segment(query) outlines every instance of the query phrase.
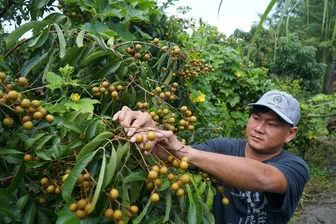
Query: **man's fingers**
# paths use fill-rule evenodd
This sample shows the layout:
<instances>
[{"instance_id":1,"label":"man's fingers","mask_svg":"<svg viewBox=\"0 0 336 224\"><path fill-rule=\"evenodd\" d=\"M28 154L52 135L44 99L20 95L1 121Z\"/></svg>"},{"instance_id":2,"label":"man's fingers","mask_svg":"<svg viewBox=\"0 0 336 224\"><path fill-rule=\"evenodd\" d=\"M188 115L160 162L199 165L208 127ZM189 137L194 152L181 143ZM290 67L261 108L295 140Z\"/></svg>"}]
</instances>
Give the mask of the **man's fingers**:
<instances>
[{"instance_id":1,"label":"man's fingers","mask_svg":"<svg viewBox=\"0 0 336 224\"><path fill-rule=\"evenodd\" d=\"M127 110L128 111L131 111L131 109L126 106L123 106L121 111L118 112L114 115L112 119L115 121L118 120L123 121L126 115Z\"/></svg>"}]
</instances>

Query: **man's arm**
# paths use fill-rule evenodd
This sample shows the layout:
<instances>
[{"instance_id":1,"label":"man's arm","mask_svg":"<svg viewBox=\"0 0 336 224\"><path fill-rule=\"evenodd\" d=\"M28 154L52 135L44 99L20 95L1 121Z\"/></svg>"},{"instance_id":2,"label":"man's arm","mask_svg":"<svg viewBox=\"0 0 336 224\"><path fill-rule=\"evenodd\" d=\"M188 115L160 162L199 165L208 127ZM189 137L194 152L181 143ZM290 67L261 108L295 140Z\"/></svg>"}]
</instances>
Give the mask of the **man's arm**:
<instances>
[{"instance_id":1,"label":"man's arm","mask_svg":"<svg viewBox=\"0 0 336 224\"><path fill-rule=\"evenodd\" d=\"M272 192L281 194L285 193L287 185L284 175L276 168L272 166L252 159L246 158L201 151L188 146L184 146L172 132L168 131L158 131L158 138L152 143L156 146L153 149L154 153L160 155L161 147L163 147L178 158L188 157L190 163L198 167L204 171L214 176L230 186L238 188L243 190ZM133 111L126 107L122 107L124 108L115 115L112 120L119 121L121 125L125 127L125 130L128 136L132 136L131 141L135 142L135 136L138 130L149 128L158 129L148 113L143 113L139 111Z\"/></svg>"},{"instance_id":2,"label":"man's arm","mask_svg":"<svg viewBox=\"0 0 336 224\"><path fill-rule=\"evenodd\" d=\"M198 167L204 171L214 176L229 186L238 188L243 190L256 191L271 192L283 194L286 190L287 184L284 175L276 168L270 165L251 159L242 157L232 156L202 151L193 148L187 145L184 149L187 153L185 154L189 159L190 163Z\"/></svg>"}]
</instances>

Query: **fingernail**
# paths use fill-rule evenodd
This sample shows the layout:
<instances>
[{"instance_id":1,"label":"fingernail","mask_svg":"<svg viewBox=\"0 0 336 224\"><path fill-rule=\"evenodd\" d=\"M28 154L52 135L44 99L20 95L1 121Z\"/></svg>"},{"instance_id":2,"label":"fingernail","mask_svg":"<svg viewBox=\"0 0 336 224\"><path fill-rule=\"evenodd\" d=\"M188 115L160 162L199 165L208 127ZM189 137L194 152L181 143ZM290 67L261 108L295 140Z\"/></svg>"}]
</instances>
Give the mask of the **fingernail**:
<instances>
[{"instance_id":1,"label":"fingernail","mask_svg":"<svg viewBox=\"0 0 336 224\"><path fill-rule=\"evenodd\" d=\"M134 143L136 139L137 138L133 137L129 140L133 143Z\"/></svg>"}]
</instances>

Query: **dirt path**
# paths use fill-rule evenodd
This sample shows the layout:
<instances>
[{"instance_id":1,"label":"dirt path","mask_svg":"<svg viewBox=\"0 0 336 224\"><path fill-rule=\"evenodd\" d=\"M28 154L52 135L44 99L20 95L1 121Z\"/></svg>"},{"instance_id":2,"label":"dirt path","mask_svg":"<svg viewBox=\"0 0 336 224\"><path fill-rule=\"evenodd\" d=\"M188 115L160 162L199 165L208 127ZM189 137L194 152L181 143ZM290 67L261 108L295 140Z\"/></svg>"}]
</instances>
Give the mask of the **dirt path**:
<instances>
[{"instance_id":1,"label":"dirt path","mask_svg":"<svg viewBox=\"0 0 336 224\"><path fill-rule=\"evenodd\" d=\"M316 193L313 197L305 202L303 208L298 209L295 216L291 220L290 224L336 224L336 195L326 195L322 193Z\"/></svg>"}]
</instances>

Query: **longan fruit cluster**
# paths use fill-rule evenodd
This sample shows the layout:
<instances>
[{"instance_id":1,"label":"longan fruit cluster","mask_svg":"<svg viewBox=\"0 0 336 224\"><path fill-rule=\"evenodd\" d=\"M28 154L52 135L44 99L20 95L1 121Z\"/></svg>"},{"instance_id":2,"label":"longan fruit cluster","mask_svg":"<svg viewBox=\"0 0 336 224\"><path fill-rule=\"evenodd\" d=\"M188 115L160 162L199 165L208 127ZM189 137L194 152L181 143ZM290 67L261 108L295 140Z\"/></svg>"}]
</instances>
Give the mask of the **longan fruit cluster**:
<instances>
[{"instance_id":1,"label":"longan fruit cluster","mask_svg":"<svg viewBox=\"0 0 336 224\"><path fill-rule=\"evenodd\" d=\"M106 80L103 80L99 87L93 87L92 90L91 90L94 95L94 96L99 97L102 95L106 94L110 94L112 99L112 100L116 101L119 100L120 93L121 93L124 88L122 85L116 85L118 86L112 85Z\"/></svg>"},{"instance_id":2,"label":"longan fruit cluster","mask_svg":"<svg viewBox=\"0 0 336 224\"><path fill-rule=\"evenodd\" d=\"M215 70L212 65L204 64L206 60L202 59L191 58L190 60L189 58L189 64L187 64L183 67L185 68L181 68L175 73L172 75L177 75L181 77L189 80L190 79L196 77L201 74L207 74L210 72L214 72Z\"/></svg>"},{"instance_id":3,"label":"longan fruit cluster","mask_svg":"<svg viewBox=\"0 0 336 224\"><path fill-rule=\"evenodd\" d=\"M136 44L135 46L131 46L126 48L126 53L132 56L136 59L140 59L143 58L143 60L148 61L150 60L151 56L151 55L148 51L144 53L143 54L142 56L141 52L143 48L141 44Z\"/></svg>"},{"instance_id":4,"label":"longan fruit cluster","mask_svg":"<svg viewBox=\"0 0 336 224\"><path fill-rule=\"evenodd\" d=\"M46 109L42 108L40 101L34 100L24 99L20 93L13 89L13 85L8 83L5 87L5 91L0 90L0 97L1 107L5 108L8 107L13 111L17 113L21 117L22 125L24 129L29 130L33 128L33 124L32 120L40 121L44 120L50 123L54 122L54 116L47 113ZM4 126L11 127L15 124L13 118L8 115L2 121ZM24 77L20 77L17 81L18 86L27 87L28 85L28 80ZM6 74L0 71L0 78L2 85L6 78Z\"/></svg>"},{"instance_id":5,"label":"longan fruit cluster","mask_svg":"<svg viewBox=\"0 0 336 224\"><path fill-rule=\"evenodd\" d=\"M187 106L182 106L180 109L181 113L185 116L179 121L179 130L184 130L186 129L190 131L193 131L195 128L193 124L193 123L197 121L197 120L196 116L193 116L193 113L189 110Z\"/></svg>"},{"instance_id":6,"label":"longan fruit cluster","mask_svg":"<svg viewBox=\"0 0 336 224\"><path fill-rule=\"evenodd\" d=\"M72 212L76 212L76 216L81 219L87 217L88 214L91 207L91 198L87 197L89 198L82 198L76 202L71 204L69 207L69 210Z\"/></svg>"},{"instance_id":7,"label":"longan fruit cluster","mask_svg":"<svg viewBox=\"0 0 336 224\"><path fill-rule=\"evenodd\" d=\"M224 205L228 205L229 203L229 199L228 198L224 196L224 188L225 190L224 185L218 185L217 188L217 190L221 193L223 197L222 200L222 204Z\"/></svg>"},{"instance_id":8,"label":"longan fruit cluster","mask_svg":"<svg viewBox=\"0 0 336 224\"><path fill-rule=\"evenodd\" d=\"M160 100L156 103L159 105L160 105L162 100L164 100L168 101L168 100L173 103L175 101L176 97L175 93L176 93L178 86L179 86L177 82L175 82L170 85L164 87L166 88L162 89L162 87L158 86L155 88L153 92L158 96Z\"/></svg>"}]
</instances>

